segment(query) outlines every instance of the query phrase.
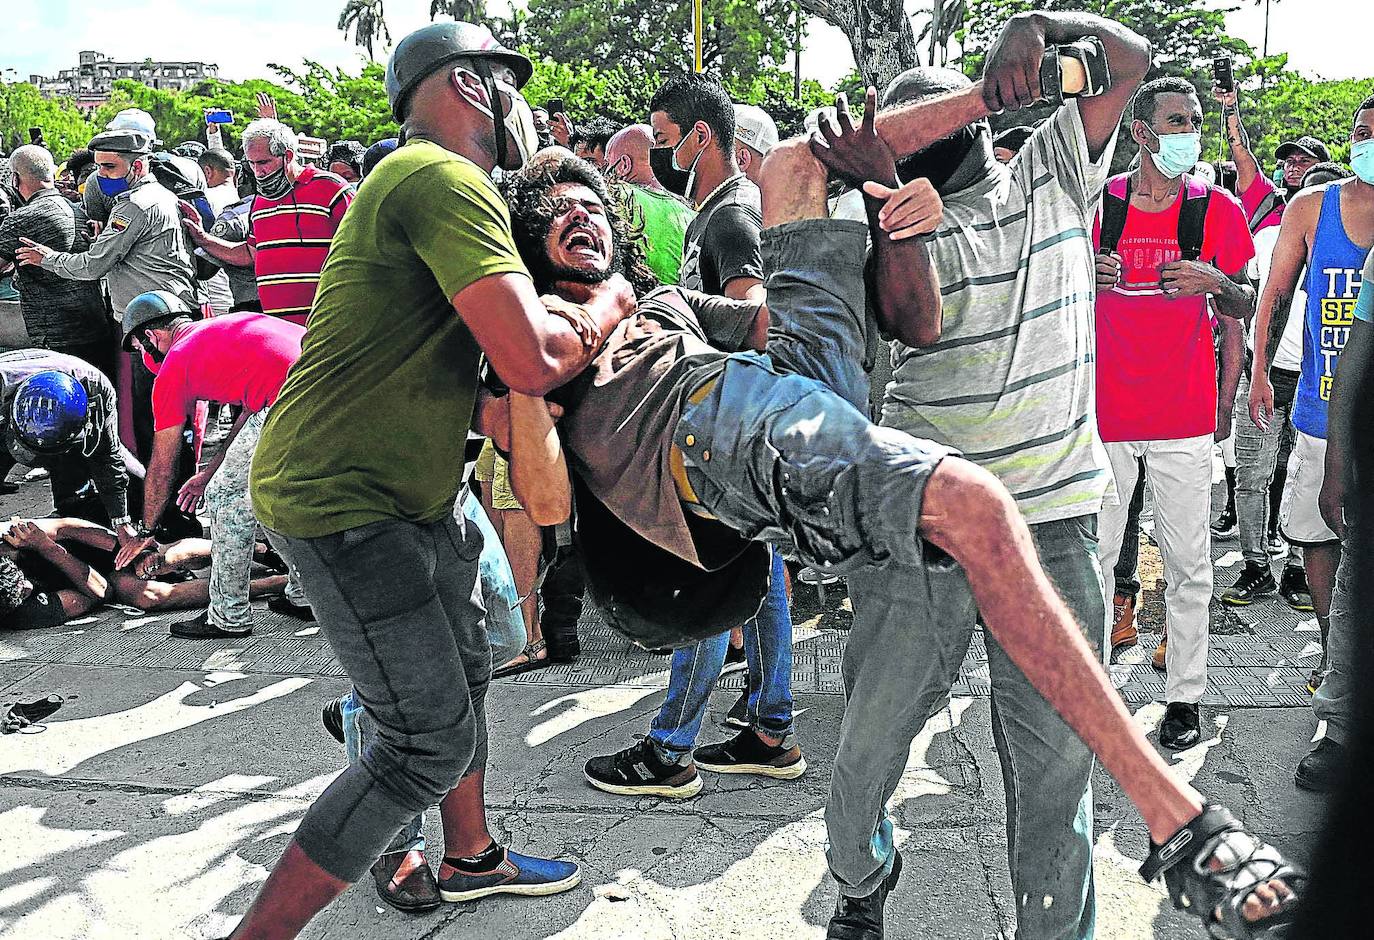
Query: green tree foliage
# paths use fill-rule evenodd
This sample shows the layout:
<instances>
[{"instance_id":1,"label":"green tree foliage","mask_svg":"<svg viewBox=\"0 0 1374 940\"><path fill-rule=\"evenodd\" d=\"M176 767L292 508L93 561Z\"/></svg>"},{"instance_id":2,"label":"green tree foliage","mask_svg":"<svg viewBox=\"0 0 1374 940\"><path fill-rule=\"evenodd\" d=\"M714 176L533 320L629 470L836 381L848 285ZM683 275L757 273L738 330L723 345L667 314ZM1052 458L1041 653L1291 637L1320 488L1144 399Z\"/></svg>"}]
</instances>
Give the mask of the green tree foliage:
<instances>
[{"instance_id":1,"label":"green tree foliage","mask_svg":"<svg viewBox=\"0 0 1374 940\"><path fill-rule=\"evenodd\" d=\"M257 115L257 93L272 95L280 119L298 132L331 140L354 139L367 143L397 134L398 128L391 117L383 83L383 66L369 62L357 76L307 61L300 72L281 66L272 66L281 82L256 79L240 82L210 79L185 92L149 88L130 80L117 81L110 101L96 112L95 123L102 127L120 108L137 107L150 112L156 122L159 136L169 147L186 140L205 141L204 111L209 108L224 108L232 111L234 122L223 129L226 143L235 147L238 135Z\"/></svg>"},{"instance_id":2,"label":"green tree foliage","mask_svg":"<svg viewBox=\"0 0 1374 940\"><path fill-rule=\"evenodd\" d=\"M1251 81L1249 90L1242 89L1242 117L1252 149L1264 167L1273 167L1275 148L1284 141L1307 133L1327 143L1334 160L1342 162L1348 161L1353 118L1356 110L1374 91L1374 80L1350 80L1311 82L1291 72L1281 72L1261 89L1257 81Z\"/></svg>"},{"instance_id":3,"label":"green tree foliage","mask_svg":"<svg viewBox=\"0 0 1374 940\"><path fill-rule=\"evenodd\" d=\"M28 127L38 127L42 129L45 141L60 162L74 149L84 146L94 133L93 125L88 121L69 99L52 99L43 97L34 85L27 83L0 84L0 149L6 152L29 142Z\"/></svg>"},{"instance_id":4,"label":"green tree foliage","mask_svg":"<svg viewBox=\"0 0 1374 940\"><path fill-rule=\"evenodd\" d=\"M568 63L586 62L598 66L613 64L656 85L655 77L692 67L693 50L691 12L692 5L681 0L530 0L522 39L556 61ZM781 66L791 46L794 6L790 3L757 3L752 0L704 0L703 62L705 69L727 80L747 80L770 66Z\"/></svg>"}]
</instances>

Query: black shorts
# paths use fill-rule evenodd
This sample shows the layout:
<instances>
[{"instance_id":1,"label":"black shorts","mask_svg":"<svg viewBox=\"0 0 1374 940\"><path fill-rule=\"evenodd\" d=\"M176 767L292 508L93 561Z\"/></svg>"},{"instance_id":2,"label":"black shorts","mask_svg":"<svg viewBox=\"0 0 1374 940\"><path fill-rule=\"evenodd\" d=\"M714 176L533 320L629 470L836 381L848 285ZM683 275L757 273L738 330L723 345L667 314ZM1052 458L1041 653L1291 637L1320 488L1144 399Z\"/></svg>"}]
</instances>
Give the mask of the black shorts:
<instances>
[{"instance_id":1,"label":"black shorts","mask_svg":"<svg viewBox=\"0 0 1374 940\"><path fill-rule=\"evenodd\" d=\"M14 631L46 628L61 625L68 619L56 590L48 590L36 587L27 599L17 608L0 618L0 631Z\"/></svg>"}]
</instances>

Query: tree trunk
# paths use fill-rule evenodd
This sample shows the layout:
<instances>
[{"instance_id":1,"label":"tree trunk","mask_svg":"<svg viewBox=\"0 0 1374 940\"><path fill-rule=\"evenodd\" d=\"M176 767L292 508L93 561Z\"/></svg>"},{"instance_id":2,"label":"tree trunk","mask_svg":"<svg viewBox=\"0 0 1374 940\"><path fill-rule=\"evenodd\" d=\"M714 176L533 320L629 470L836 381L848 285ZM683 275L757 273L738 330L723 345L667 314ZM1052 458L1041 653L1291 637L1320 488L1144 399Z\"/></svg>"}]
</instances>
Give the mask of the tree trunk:
<instances>
[{"instance_id":1,"label":"tree trunk","mask_svg":"<svg viewBox=\"0 0 1374 940\"><path fill-rule=\"evenodd\" d=\"M849 39L857 66L866 84L874 85L881 91L900 73L919 64L915 35L910 21L905 13L903 0L800 0L802 8L808 13L820 17L843 31Z\"/></svg>"}]
</instances>

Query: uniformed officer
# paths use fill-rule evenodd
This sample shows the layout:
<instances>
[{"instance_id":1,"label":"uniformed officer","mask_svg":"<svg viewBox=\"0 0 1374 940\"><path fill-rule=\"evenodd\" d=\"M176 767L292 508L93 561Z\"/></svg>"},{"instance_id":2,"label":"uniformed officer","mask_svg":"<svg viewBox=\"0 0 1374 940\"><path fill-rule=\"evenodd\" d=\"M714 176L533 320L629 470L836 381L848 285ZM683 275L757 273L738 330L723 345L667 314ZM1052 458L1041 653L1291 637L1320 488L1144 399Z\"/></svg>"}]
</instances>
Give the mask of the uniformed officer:
<instances>
[{"instance_id":1,"label":"uniformed officer","mask_svg":"<svg viewBox=\"0 0 1374 940\"><path fill-rule=\"evenodd\" d=\"M136 131L119 130L100 133L89 142L98 170L94 180L103 193L115 199L107 223L86 253L61 253L26 239L15 255L21 265L39 265L45 270L74 280L106 279L114 309L121 312L136 295L151 290L167 290L193 303L197 297L191 252L183 232L177 197L158 183L149 170L153 138Z\"/></svg>"},{"instance_id":2,"label":"uniformed officer","mask_svg":"<svg viewBox=\"0 0 1374 940\"><path fill-rule=\"evenodd\" d=\"M150 169L153 138L140 130L120 129L104 131L89 142L98 170L92 179L104 195L114 199L107 222L86 253L58 252L25 238L15 257L21 265L37 265L60 276L78 280L105 279L114 310L120 314L134 297L151 290L169 291L197 307L197 291L192 253L183 230L177 197L157 181ZM150 399L153 377L136 358L131 364L134 438L139 457L147 462L151 454L152 434Z\"/></svg>"}]
</instances>

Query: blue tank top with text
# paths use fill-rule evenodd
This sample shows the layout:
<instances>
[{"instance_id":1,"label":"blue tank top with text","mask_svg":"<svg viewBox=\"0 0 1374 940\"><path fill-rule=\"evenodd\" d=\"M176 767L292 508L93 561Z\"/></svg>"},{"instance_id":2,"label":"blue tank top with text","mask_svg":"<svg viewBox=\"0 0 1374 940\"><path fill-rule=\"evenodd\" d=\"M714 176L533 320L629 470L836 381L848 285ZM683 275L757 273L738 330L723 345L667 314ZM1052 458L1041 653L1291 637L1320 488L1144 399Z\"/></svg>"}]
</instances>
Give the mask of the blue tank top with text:
<instances>
[{"instance_id":1,"label":"blue tank top with text","mask_svg":"<svg viewBox=\"0 0 1374 940\"><path fill-rule=\"evenodd\" d=\"M1351 242L1343 223L1340 202L1343 186L1331 184L1325 190L1306 275L1307 306L1305 316L1301 372L1292 415L1293 426L1300 432L1324 440L1327 434L1327 413L1337 359L1348 338L1361 284L1361 271L1370 248L1362 248Z\"/></svg>"}]
</instances>

